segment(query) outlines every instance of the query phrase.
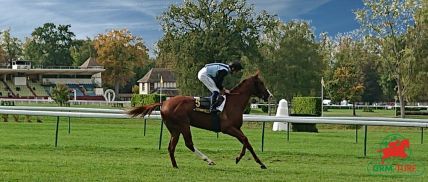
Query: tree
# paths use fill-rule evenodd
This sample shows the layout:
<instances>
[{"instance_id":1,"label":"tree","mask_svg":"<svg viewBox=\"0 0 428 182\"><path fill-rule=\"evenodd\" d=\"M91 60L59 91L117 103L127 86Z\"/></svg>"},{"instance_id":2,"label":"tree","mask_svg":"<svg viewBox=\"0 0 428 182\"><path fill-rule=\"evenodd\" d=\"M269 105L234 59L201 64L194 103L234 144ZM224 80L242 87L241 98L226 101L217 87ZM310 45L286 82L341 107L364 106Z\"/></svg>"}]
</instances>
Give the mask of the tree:
<instances>
[{"instance_id":1,"label":"tree","mask_svg":"<svg viewBox=\"0 0 428 182\"><path fill-rule=\"evenodd\" d=\"M85 39L87 40L73 40L72 45L70 49L71 56L73 59L73 65L75 66L79 66L83 64L89 57L96 57L96 50L95 50L93 41L89 38Z\"/></svg>"},{"instance_id":2,"label":"tree","mask_svg":"<svg viewBox=\"0 0 428 182\"><path fill-rule=\"evenodd\" d=\"M295 20L285 24L281 23L277 23L278 27L275 31L265 35L265 38L262 42L260 51L265 58L266 59L257 66L266 74L266 83L271 87L269 87L276 97L290 100L295 96L320 96L320 82L323 69L325 65L318 51L319 45L315 40L315 36L313 35L313 31L308 22Z\"/></svg>"},{"instance_id":3,"label":"tree","mask_svg":"<svg viewBox=\"0 0 428 182\"><path fill-rule=\"evenodd\" d=\"M0 46L3 50L4 52L3 54L4 58L10 66L12 65L12 61L17 60L22 54L22 45L21 41L17 38L16 37L12 37L10 33L10 29L8 29L4 31L3 30L2 35L0 41Z\"/></svg>"},{"instance_id":4,"label":"tree","mask_svg":"<svg viewBox=\"0 0 428 182\"><path fill-rule=\"evenodd\" d=\"M3 65L7 65L6 54L2 47L0 47L0 66Z\"/></svg>"},{"instance_id":5,"label":"tree","mask_svg":"<svg viewBox=\"0 0 428 182\"><path fill-rule=\"evenodd\" d=\"M371 104L374 102L378 102L385 98L383 95L383 91L379 83L380 83L380 76L378 70L378 66L376 62L376 57L372 55L368 52L365 49L364 54L369 55L362 66L362 70L364 78L364 91L362 95L362 101Z\"/></svg>"},{"instance_id":6,"label":"tree","mask_svg":"<svg viewBox=\"0 0 428 182\"><path fill-rule=\"evenodd\" d=\"M97 52L97 59L98 63L102 64L106 70L103 74L103 82L108 86L113 86L117 95L120 91L119 88L127 84L131 78L135 77L135 69L139 67L143 67L145 63L148 59L148 51L141 37L134 36L126 29L122 29L120 30L113 30L103 34L97 36L94 41L94 45Z\"/></svg>"},{"instance_id":7,"label":"tree","mask_svg":"<svg viewBox=\"0 0 428 182\"><path fill-rule=\"evenodd\" d=\"M67 87L63 84L57 84L55 88L52 91L52 98L59 106L63 106L67 101L68 103L69 97L69 91Z\"/></svg>"},{"instance_id":8,"label":"tree","mask_svg":"<svg viewBox=\"0 0 428 182\"><path fill-rule=\"evenodd\" d=\"M410 85L408 93L406 99L413 101L428 100L428 43L428 0L424 0L421 8L419 8L414 15L415 19L415 24L411 27L406 35L406 41L408 41L411 48L415 63L412 69L416 70L412 73L412 81L416 83Z\"/></svg>"},{"instance_id":9,"label":"tree","mask_svg":"<svg viewBox=\"0 0 428 182\"><path fill-rule=\"evenodd\" d=\"M205 64L215 62L221 62L226 63L236 60L248 61L253 63L262 58L258 51L259 36L263 30L273 17L263 12L259 15L255 15L254 8L247 5L244 0L226 0L222 1L214 0L194 0L192 1L186 1L181 5L171 5L159 18L164 31L164 35L158 43L158 57L157 62L162 65L166 65L174 71L178 78L177 84L182 94L204 94L208 92L197 79L197 73ZM230 79L233 77L227 77L225 85L229 87L240 78L240 74L234 79ZM244 67L250 64L246 61Z\"/></svg>"},{"instance_id":10,"label":"tree","mask_svg":"<svg viewBox=\"0 0 428 182\"><path fill-rule=\"evenodd\" d=\"M73 64L73 59L71 56L70 49L72 45L72 40L75 36L74 33L69 30L71 26L69 25L56 25L52 23L45 23L42 27L38 27L32 32L31 37L26 40L25 47L25 58L36 61L36 63L45 66L69 66Z\"/></svg>"},{"instance_id":11,"label":"tree","mask_svg":"<svg viewBox=\"0 0 428 182\"><path fill-rule=\"evenodd\" d=\"M355 117L355 102L361 100L361 96L364 90L364 76L362 70L365 60L364 56L364 52L361 44L352 40L351 36L346 36L340 35L337 40L334 56L335 61L332 66L332 73L331 77L326 77L326 84L327 90L331 98L335 101L339 101L344 99L349 101L353 103L353 114Z\"/></svg>"},{"instance_id":12,"label":"tree","mask_svg":"<svg viewBox=\"0 0 428 182\"><path fill-rule=\"evenodd\" d=\"M397 94L400 104L401 117L405 116L404 112L405 104L405 97L411 84L411 74L407 71L412 68L415 62L412 56L412 51L405 40L403 35L414 22L413 15L418 6L419 1L409 0L364 0L364 8L356 11L356 17L362 27L363 32L368 33L369 36L372 36L378 52L381 57L382 69L384 73L388 75L389 78L395 81Z\"/></svg>"}]
</instances>

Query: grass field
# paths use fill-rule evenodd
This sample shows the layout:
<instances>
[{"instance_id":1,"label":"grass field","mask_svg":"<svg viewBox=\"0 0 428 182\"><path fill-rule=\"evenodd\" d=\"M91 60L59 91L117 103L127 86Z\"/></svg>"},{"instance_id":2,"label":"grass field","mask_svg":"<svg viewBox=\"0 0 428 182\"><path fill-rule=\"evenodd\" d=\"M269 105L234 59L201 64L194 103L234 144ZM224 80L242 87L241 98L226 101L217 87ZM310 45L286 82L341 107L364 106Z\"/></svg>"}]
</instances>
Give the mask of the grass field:
<instances>
[{"instance_id":1,"label":"grass field","mask_svg":"<svg viewBox=\"0 0 428 182\"><path fill-rule=\"evenodd\" d=\"M143 120L99 119L91 119L71 118L71 133L68 135L68 118L61 118L58 147L54 148L56 117L43 117L43 123L11 122L0 122L0 181L426 181L428 177L427 169L419 176L396 175L390 176L374 176L369 174L367 167L370 161L380 159L380 153L376 152L376 145L391 132L397 132L410 139L412 152L411 159L417 161L426 166L428 162L428 143L420 144L420 129L416 128L382 127L370 127L368 134L368 157L363 157L363 130L359 130L358 137L359 142L355 144L355 130L323 125L319 125L320 133L290 133L290 142L287 142L285 132L271 132L272 124L266 124L264 151L261 153L261 123L246 123L243 128L259 157L267 166L268 170L262 170L254 161L248 151L239 164L235 164L235 158L239 153L242 146L237 140L221 133L218 139L215 133L195 128L192 129L195 146L216 162L216 166L209 166L186 148L182 138L177 146L176 157L180 169L172 169L166 147L168 143L169 135L165 127L163 132L162 149L158 150L160 125L159 121L148 121L146 136L143 136ZM325 115L346 115L347 111L330 111Z\"/></svg>"}]
</instances>

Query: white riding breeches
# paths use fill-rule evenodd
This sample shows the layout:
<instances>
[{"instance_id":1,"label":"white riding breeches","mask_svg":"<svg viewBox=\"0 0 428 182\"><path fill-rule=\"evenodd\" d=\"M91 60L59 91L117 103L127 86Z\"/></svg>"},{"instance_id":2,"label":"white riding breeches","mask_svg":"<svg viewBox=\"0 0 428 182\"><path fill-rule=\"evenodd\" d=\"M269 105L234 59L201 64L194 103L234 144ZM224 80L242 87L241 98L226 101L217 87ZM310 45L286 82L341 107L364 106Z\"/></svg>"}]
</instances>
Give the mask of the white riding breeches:
<instances>
[{"instance_id":1,"label":"white riding breeches","mask_svg":"<svg viewBox=\"0 0 428 182\"><path fill-rule=\"evenodd\" d=\"M207 75L207 71L206 67L202 68L198 73L198 79L212 92L217 91L215 92L220 92L215 83L213 79Z\"/></svg>"}]
</instances>

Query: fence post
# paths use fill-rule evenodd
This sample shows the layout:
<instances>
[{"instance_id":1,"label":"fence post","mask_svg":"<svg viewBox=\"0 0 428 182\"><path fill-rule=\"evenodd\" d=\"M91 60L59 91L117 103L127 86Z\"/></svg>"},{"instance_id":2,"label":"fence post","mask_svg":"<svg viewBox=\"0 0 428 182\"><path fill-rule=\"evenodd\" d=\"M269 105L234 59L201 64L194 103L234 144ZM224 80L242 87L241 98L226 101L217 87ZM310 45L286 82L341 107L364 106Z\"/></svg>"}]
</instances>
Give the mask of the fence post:
<instances>
[{"instance_id":1,"label":"fence post","mask_svg":"<svg viewBox=\"0 0 428 182\"><path fill-rule=\"evenodd\" d=\"M144 119L144 136L146 136L146 120L148 119Z\"/></svg>"},{"instance_id":2,"label":"fence post","mask_svg":"<svg viewBox=\"0 0 428 182\"><path fill-rule=\"evenodd\" d=\"M358 125L355 125L356 128L355 133L356 139L355 137L355 142L357 145L358 141Z\"/></svg>"},{"instance_id":3,"label":"fence post","mask_svg":"<svg viewBox=\"0 0 428 182\"><path fill-rule=\"evenodd\" d=\"M55 147L57 147L58 140L58 136L59 124L59 116L57 116L56 130L55 139Z\"/></svg>"},{"instance_id":4,"label":"fence post","mask_svg":"<svg viewBox=\"0 0 428 182\"><path fill-rule=\"evenodd\" d=\"M290 127L289 127L291 123L289 122L287 122L287 142L289 142L289 139Z\"/></svg>"},{"instance_id":5,"label":"fence post","mask_svg":"<svg viewBox=\"0 0 428 182\"><path fill-rule=\"evenodd\" d=\"M71 117L68 117L68 134L72 133L71 132Z\"/></svg>"},{"instance_id":6,"label":"fence post","mask_svg":"<svg viewBox=\"0 0 428 182\"><path fill-rule=\"evenodd\" d=\"M161 120L160 136L159 139L159 151L161 148L162 137L163 129L163 120Z\"/></svg>"},{"instance_id":7,"label":"fence post","mask_svg":"<svg viewBox=\"0 0 428 182\"><path fill-rule=\"evenodd\" d=\"M367 125L363 126L365 127L365 132L364 136L365 134L364 141L364 157L366 157L366 152L367 146L366 148L367 142L367 127L368 129Z\"/></svg>"},{"instance_id":8,"label":"fence post","mask_svg":"<svg viewBox=\"0 0 428 182\"><path fill-rule=\"evenodd\" d=\"M262 127L262 141L261 150L263 153L264 149L264 141L265 127L265 122L263 122Z\"/></svg>"}]
</instances>

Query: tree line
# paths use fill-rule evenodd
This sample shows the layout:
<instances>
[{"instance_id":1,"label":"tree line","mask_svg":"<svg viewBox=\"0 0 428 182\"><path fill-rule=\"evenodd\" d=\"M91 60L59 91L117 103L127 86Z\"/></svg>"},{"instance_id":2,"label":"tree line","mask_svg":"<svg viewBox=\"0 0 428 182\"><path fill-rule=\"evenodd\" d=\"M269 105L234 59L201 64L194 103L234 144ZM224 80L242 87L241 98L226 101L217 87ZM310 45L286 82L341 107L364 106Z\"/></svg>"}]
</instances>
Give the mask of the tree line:
<instances>
[{"instance_id":1,"label":"tree line","mask_svg":"<svg viewBox=\"0 0 428 182\"><path fill-rule=\"evenodd\" d=\"M32 60L34 64L46 66L55 65L80 65L89 57L95 57L107 70L103 76L104 83L118 91L126 85L132 85L151 67L165 67L174 71L181 94L188 95L205 95L209 93L197 79L196 73L205 64L215 62L227 63L238 59L244 64L245 70L241 75L235 75L226 79L226 87L233 87L240 79L260 70L268 87L278 99L284 98L288 100L295 96L320 96L321 86L325 88L327 98L337 101L345 99L353 102L364 102L368 103L398 100L403 107L407 102L428 100L428 24L428 0L363 0L364 8L355 11L355 17L361 26L358 30L333 36L326 33L315 35L314 29L308 21L300 20L283 21L265 11L258 12L245 0L193 0L171 5L158 18L164 34L156 44L156 59L150 59L142 37L132 35L127 29L113 30L99 35L92 39L76 40L74 33L70 31L70 25L55 25L49 22L35 29L29 38L25 39L24 43L10 35L10 30L3 31L1 37L0 61L7 62L21 58Z\"/></svg>"}]
</instances>

